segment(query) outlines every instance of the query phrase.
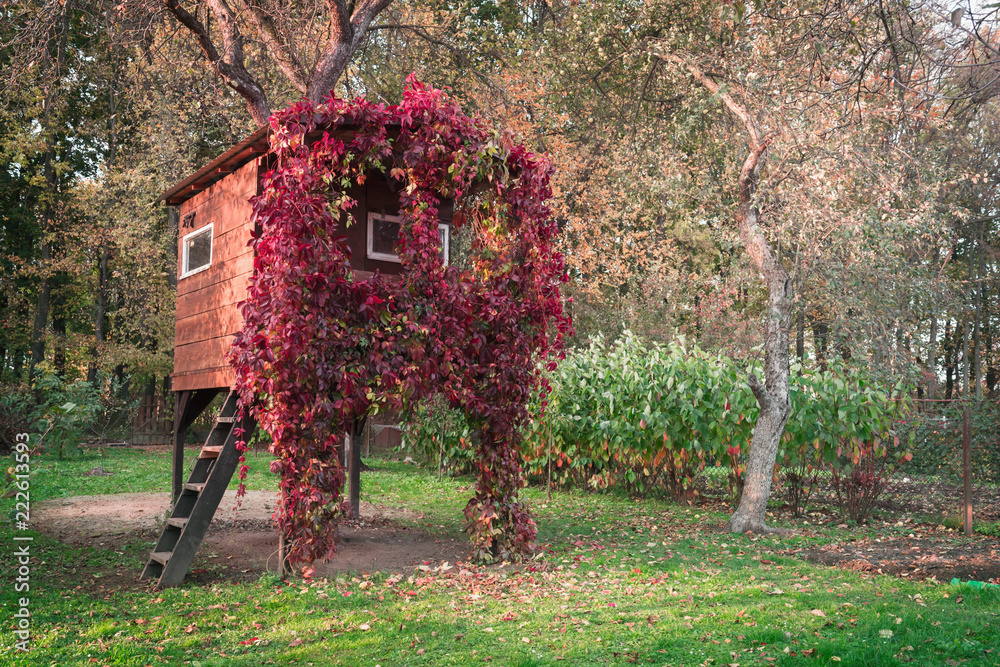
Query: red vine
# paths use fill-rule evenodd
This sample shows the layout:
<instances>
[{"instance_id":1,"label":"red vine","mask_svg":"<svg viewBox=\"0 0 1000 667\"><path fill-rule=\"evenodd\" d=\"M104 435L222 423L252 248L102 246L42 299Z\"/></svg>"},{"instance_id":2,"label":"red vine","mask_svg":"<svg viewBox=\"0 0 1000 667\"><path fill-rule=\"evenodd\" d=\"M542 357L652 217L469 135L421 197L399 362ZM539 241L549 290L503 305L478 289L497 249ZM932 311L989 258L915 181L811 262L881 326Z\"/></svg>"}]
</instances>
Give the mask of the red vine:
<instances>
[{"instance_id":1,"label":"red vine","mask_svg":"<svg viewBox=\"0 0 1000 667\"><path fill-rule=\"evenodd\" d=\"M254 273L242 308L245 324L230 353L241 399L272 438L273 470L281 476L281 502L274 518L290 546L290 561L305 564L333 554L336 524L344 512L341 496L345 475L338 458L339 441L356 420L383 406L400 407L437 391L465 413L475 432L479 484L465 511L468 529L480 557L519 558L533 549L536 530L527 506L518 498L524 482L519 460L520 429L527 419L526 403L540 381L540 361L553 366L570 325L558 289L566 279L562 257L552 249L556 227L547 205L551 163L466 115L443 92L425 87L410 75L401 105L385 107L360 99L349 102L332 97L320 106L305 101L273 116L271 146L278 163L263 179L263 194L252 200L256 225ZM404 272L398 282L377 274L364 281L354 276L341 227L355 203L345 191L379 169L401 182L399 251ZM438 248L438 208L451 198L476 230L471 271L443 265ZM354 134L337 136L336 128L349 125ZM393 138L386 128L400 128Z\"/></svg>"}]
</instances>

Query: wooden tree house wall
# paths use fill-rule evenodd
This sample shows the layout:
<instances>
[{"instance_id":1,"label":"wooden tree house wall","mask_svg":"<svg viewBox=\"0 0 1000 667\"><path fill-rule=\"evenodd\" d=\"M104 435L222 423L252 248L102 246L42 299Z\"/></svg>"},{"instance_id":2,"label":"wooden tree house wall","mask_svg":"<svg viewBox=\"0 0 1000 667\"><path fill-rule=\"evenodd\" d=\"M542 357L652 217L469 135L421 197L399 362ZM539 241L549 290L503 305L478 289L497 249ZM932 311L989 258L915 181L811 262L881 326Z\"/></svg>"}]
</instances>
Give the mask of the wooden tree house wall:
<instances>
[{"instance_id":1,"label":"wooden tree house wall","mask_svg":"<svg viewBox=\"0 0 1000 667\"><path fill-rule=\"evenodd\" d=\"M244 321L238 305L245 298L247 283L252 274L254 254L250 242L253 225L250 198L261 192L262 179L273 160L268 143L268 127L264 127L161 195L160 200L179 209L178 268L173 385L175 399L173 477L173 496L176 500L184 488L183 446L189 427L219 393L231 390L236 376L226 361L226 354ZM354 222L344 230L351 250L351 265L362 280L376 271L389 275L401 274L401 264L386 260L386 243L370 257L369 213L381 220L399 213L398 191L383 172L369 173L363 185L354 184L346 193L357 202L350 212ZM445 201L439 209L446 262L454 202ZM351 128L340 128L337 133L348 140Z\"/></svg>"},{"instance_id":2,"label":"wooden tree house wall","mask_svg":"<svg viewBox=\"0 0 1000 667\"><path fill-rule=\"evenodd\" d=\"M271 158L267 153L267 136L265 127L166 192L160 199L178 207L181 226L178 242L177 294L173 386L174 392L207 389L229 389L235 376L224 358L235 333L241 329L243 320L237 304L244 299L248 280L253 270L253 248L249 245L252 228L250 198L260 192L261 181ZM352 186L347 192L357 203L350 213L354 221L345 231L351 250L351 264L361 279L377 271L391 275L402 272L399 263L379 259L385 253L369 253L369 212L380 218L397 215L399 204L398 194L383 173L372 173L364 184ZM185 244L204 240L204 235L211 235L210 260L207 266L190 270L185 265ZM442 238L449 239L453 205L449 200L441 205Z\"/></svg>"}]
</instances>

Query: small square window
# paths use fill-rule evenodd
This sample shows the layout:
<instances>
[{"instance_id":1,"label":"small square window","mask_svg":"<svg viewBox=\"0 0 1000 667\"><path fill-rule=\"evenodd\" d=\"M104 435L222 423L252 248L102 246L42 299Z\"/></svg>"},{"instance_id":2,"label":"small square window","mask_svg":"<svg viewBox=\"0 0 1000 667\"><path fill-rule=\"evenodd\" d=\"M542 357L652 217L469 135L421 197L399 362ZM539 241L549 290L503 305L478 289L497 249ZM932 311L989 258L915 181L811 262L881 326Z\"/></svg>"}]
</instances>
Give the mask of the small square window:
<instances>
[{"instance_id":1,"label":"small square window","mask_svg":"<svg viewBox=\"0 0 1000 667\"><path fill-rule=\"evenodd\" d=\"M213 225L210 225L189 234L183 238L182 249L182 269L181 278L189 276L211 267L212 255Z\"/></svg>"},{"instance_id":2,"label":"small square window","mask_svg":"<svg viewBox=\"0 0 1000 667\"><path fill-rule=\"evenodd\" d=\"M378 260L399 263L400 261L395 249L398 241L399 231L399 217L372 213L368 213L367 240L367 258Z\"/></svg>"},{"instance_id":3,"label":"small square window","mask_svg":"<svg viewBox=\"0 0 1000 667\"><path fill-rule=\"evenodd\" d=\"M443 264L447 266L449 264L450 254L450 226L444 223L439 223L438 227L440 242L440 253L443 260Z\"/></svg>"},{"instance_id":4,"label":"small square window","mask_svg":"<svg viewBox=\"0 0 1000 667\"><path fill-rule=\"evenodd\" d=\"M385 215L377 213L369 213L367 229L367 258L396 263L401 263L395 248L398 242L400 218L396 216ZM449 263L450 240L450 228L447 224L439 223L440 252L445 265Z\"/></svg>"}]
</instances>

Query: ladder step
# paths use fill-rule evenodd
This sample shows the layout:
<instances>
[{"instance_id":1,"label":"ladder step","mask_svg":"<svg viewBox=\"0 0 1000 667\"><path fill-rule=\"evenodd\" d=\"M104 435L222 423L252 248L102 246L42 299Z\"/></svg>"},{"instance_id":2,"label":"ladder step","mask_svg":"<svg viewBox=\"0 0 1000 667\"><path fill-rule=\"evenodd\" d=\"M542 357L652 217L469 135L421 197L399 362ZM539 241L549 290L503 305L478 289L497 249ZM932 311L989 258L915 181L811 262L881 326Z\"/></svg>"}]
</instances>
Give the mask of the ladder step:
<instances>
[{"instance_id":1,"label":"ladder step","mask_svg":"<svg viewBox=\"0 0 1000 667\"><path fill-rule=\"evenodd\" d=\"M168 518L141 578L156 578L158 587L176 586L182 582L192 563L238 463L239 455L235 448L237 419L232 416L216 417L212 429L196 461L181 495L174 505L174 516ZM238 398L236 392L230 392L219 414L233 416L237 412ZM252 432L256 425L250 416L243 420L243 427Z\"/></svg>"}]
</instances>

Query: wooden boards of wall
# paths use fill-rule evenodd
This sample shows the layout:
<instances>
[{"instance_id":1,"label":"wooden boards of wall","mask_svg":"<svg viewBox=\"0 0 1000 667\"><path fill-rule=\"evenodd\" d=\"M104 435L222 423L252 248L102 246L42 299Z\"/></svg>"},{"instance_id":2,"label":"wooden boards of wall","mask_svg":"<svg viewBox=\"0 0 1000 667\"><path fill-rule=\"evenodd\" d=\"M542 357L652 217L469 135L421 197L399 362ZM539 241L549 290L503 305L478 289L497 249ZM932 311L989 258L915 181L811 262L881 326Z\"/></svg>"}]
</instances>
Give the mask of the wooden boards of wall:
<instances>
[{"instance_id":1,"label":"wooden boards of wall","mask_svg":"<svg viewBox=\"0 0 1000 667\"><path fill-rule=\"evenodd\" d=\"M183 220L193 212L193 227L182 229L178 246L178 289L176 316L173 389L177 391L231 386L235 376L224 359L234 335L242 326L242 316L236 304L245 299L247 283L253 269L253 249L249 246L251 210L248 200L258 192L258 160L253 160L181 205L179 217ZM212 266L205 270L187 277L180 277L183 236L208 225L213 224Z\"/></svg>"}]
</instances>

